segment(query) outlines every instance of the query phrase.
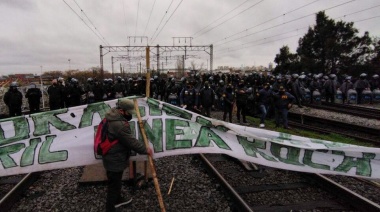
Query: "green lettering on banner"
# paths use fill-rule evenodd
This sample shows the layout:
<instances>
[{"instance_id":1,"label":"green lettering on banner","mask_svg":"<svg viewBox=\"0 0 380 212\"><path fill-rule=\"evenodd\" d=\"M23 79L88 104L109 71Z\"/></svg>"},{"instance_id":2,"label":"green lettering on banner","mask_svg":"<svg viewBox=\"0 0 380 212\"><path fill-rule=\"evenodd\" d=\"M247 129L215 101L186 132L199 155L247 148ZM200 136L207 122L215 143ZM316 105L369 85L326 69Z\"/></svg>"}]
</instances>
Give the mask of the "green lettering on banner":
<instances>
[{"instance_id":1,"label":"green lettering on banner","mask_svg":"<svg viewBox=\"0 0 380 212\"><path fill-rule=\"evenodd\" d=\"M201 127L200 132L195 145L197 147L210 147L210 144L212 140L219 148L230 150L231 150L229 146L214 132L209 128L207 127Z\"/></svg>"},{"instance_id":2,"label":"green lettering on banner","mask_svg":"<svg viewBox=\"0 0 380 212\"><path fill-rule=\"evenodd\" d=\"M85 127L92 126L93 122L92 124L93 117L95 113L98 113L101 119L104 119L106 113L110 108L111 107L107 104L103 102L99 102L99 103L88 104L86 108L83 110L83 114L80 121L79 128L83 128Z\"/></svg>"},{"instance_id":3,"label":"green lettering on banner","mask_svg":"<svg viewBox=\"0 0 380 212\"><path fill-rule=\"evenodd\" d=\"M319 150L315 151L309 150L305 150L304 159L303 157L303 162L304 164L313 168L319 169L330 170L330 166L321 164L319 164L312 162L312 156L314 152L323 152L325 153L329 151L327 150Z\"/></svg>"},{"instance_id":4,"label":"green lettering on banner","mask_svg":"<svg viewBox=\"0 0 380 212\"><path fill-rule=\"evenodd\" d=\"M164 103L162 109L162 110L166 112L167 114L172 115L183 118L189 120L191 120L192 116L192 114L183 109L181 109L166 103Z\"/></svg>"},{"instance_id":5,"label":"green lettering on banner","mask_svg":"<svg viewBox=\"0 0 380 212\"><path fill-rule=\"evenodd\" d=\"M285 163L300 166L305 166L299 162L300 150L299 148L292 147L279 144L271 142L271 153L277 158L281 161ZM282 158L280 153L282 148L286 149L287 151L286 157L284 158Z\"/></svg>"},{"instance_id":6,"label":"green lettering on banner","mask_svg":"<svg viewBox=\"0 0 380 212\"><path fill-rule=\"evenodd\" d=\"M145 129L148 140L152 143L154 148L154 152L163 152L163 126L162 119L153 119L152 122L152 127L151 127L146 123L144 123L144 129ZM142 139L142 136L140 136L138 137Z\"/></svg>"},{"instance_id":7,"label":"green lettering on banner","mask_svg":"<svg viewBox=\"0 0 380 212\"><path fill-rule=\"evenodd\" d=\"M160 116L162 115L162 111L159 108L160 103L156 100L152 98L148 98L147 101L148 106L149 104L149 112L150 110L149 115L152 116Z\"/></svg>"},{"instance_id":8,"label":"green lettering on banner","mask_svg":"<svg viewBox=\"0 0 380 212\"><path fill-rule=\"evenodd\" d=\"M29 125L27 119L23 116L18 116L18 117L2 119L0 120L0 124L5 122L12 121L13 123L15 135L14 136L9 138L5 138L4 131L0 125L0 145L1 146L12 143L13 142L20 141L29 138L30 128L29 130Z\"/></svg>"},{"instance_id":9,"label":"green lettering on banner","mask_svg":"<svg viewBox=\"0 0 380 212\"><path fill-rule=\"evenodd\" d=\"M14 167L18 166L11 156L10 155L18 152L25 148L25 144L21 143L17 143L19 144L15 144L3 147L0 147L0 160L4 168L5 169Z\"/></svg>"},{"instance_id":10,"label":"green lettering on banner","mask_svg":"<svg viewBox=\"0 0 380 212\"><path fill-rule=\"evenodd\" d=\"M66 161L68 157L68 151L64 150L52 152L50 152L50 148L52 144L54 139L56 136L54 135L52 136L46 136L46 141L43 141L39 152L38 159L40 164L52 163L62 161Z\"/></svg>"},{"instance_id":11,"label":"green lettering on banner","mask_svg":"<svg viewBox=\"0 0 380 212\"><path fill-rule=\"evenodd\" d=\"M292 135L290 134L279 132L279 137L271 139L273 141L281 143L284 143L284 140L291 140Z\"/></svg>"},{"instance_id":12,"label":"green lettering on banner","mask_svg":"<svg viewBox=\"0 0 380 212\"><path fill-rule=\"evenodd\" d=\"M171 119L167 119L165 120L166 126L166 149L169 150L177 149L190 148L192 147L192 140L182 139L184 140L176 140L176 135L184 135L184 130L180 129L176 129L176 127L189 127L189 123L187 121L181 120Z\"/></svg>"},{"instance_id":13,"label":"green lettering on banner","mask_svg":"<svg viewBox=\"0 0 380 212\"><path fill-rule=\"evenodd\" d=\"M60 110L49 111L47 112L34 114L30 115L32 117L34 124L35 128L34 132L34 136L39 136L49 134L51 133L49 124L53 125L56 128L61 131L66 131L71 130L77 128L75 126L71 124L66 122L56 116L59 114L67 113L68 109L58 109Z\"/></svg>"},{"instance_id":14,"label":"green lettering on banner","mask_svg":"<svg viewBox=\"0 0 380 212\"><path fill-rule=\"evenodd\" d=\"M40 143L41 139L39 138L35 138L30 140L30 144L24 151L21 158L20 166L22 167L29 166L34 164L34 159L35 153L38 143Z\"/></svg>"},{"instance_id":15,"label":"green lettering on banner","mask_svg":"<svg viewBox=\"0 0 380 212\"><path fill-rule=\"evenodd\" d=\"M266 148L266 143L265 141L257 140L253 140L252 142L247 139L247 137L244 137L237 135L237 139L242 146L246 154L249 156L257 158L257 153L259 154L265 159L269 161L273 161L276 162L278 161L274 158L258 150L259 149L265 150Z\"/></svg>"},{"instance_id":16,"label":"green lettering on banner","mask_svg":"<svg viewBox=\"0 0 380 212\"><path fill-rule=\"evenodd\" d=\"M202 126L211 127L209 128L213 127L212 122L206 119L201 116L197 116L196 118L196 122L202 125Z\"/></svg>"},{"instance_id":17,"label":"green lettering on banner","mask_svg":"<svg viewBox=\"0 0 380 212\"><path fill-rule=\"evenodd\" d=\"M372 175L371 160L375 158L376 154L372 153L362 153L364 157L360 158L347 156L344 156L344 158L342 162L339 166L334 169L334 171L343 172L347 173L349 171L353 168L356 167L356 175L369 177Z\"/></svg>"},{"instance_id":18,"label":"green lettering on banner","mask_svg":"<svg viewBox=\"0 0 380 212\"><path fill-rule=\"evenodd\" d=\"M322 144L328 148L341 147L346 147L350 146L350 145L342 143L337 142L333 142L323 141L324 140L310 138L310 140L312 143L321 144Z\"/></svg>"}]
</instances>

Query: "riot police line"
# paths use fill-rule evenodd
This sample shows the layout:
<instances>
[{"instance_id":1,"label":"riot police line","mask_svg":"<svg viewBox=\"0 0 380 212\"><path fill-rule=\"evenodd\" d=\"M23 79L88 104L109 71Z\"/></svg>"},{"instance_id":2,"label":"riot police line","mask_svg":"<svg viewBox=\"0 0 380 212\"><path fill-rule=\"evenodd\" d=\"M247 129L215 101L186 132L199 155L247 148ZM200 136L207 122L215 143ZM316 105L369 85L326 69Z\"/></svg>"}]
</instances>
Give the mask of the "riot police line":
<instances>
[{"instance_id":1,"label":"riot police line","mask_svg":"<svg viewBox=\"0 0 380 212\"><path fill-rule=\"evenodd\" d=\"M150 92L152 97L210 117L210 111L223 111L223 120L232 122L232 114L236 114L237 123L247 123L246 117L247 115L260 117L260 127L265 127L265 119L275 116L277 125L281 119L284 123L287 116L281 115L287 112L293 103L301 107L306 103L318 104L324 100L330 102L359 104L380 102L380 82L378 73L370 77L364 73L355 78L346 75L300 74L268 76L256 72L249 74L229 74L213 73L193 74L187 77L177 78L173 76L160 77L156 75L150 79ZM82 84L75 78L64 79L60 78L52 80L52 84L47 89L48 101L50 110L58 109L114 99L131 95L144 96L146 88L146 77L129 77L125 79L119 76L115 80L109 79L100 80L89 78ZM21 115L21 111L23 95L18 90L18 82L12 82L3 99L9 110L9 117ZM42 92L35 84L30 84L25 94L31 113L40 112ZM283 127L287 127L285 122Z\"/></svg>"}]
</instances>

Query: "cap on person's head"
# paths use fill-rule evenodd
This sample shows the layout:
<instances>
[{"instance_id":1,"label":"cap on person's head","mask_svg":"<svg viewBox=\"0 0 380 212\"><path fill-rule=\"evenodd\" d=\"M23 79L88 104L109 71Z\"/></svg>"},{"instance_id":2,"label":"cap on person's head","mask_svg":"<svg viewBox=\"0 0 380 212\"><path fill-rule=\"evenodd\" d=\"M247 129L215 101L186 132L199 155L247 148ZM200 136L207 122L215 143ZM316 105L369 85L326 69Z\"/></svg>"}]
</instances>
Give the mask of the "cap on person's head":
<instances>
[{"instance_id":1,"label":"cap on person's head","mask_svg":"<svg viewBox=\"0 0 380 212\"><path fill-rule=\"evenodd\" d=\"M129 99L122 99L118 101L118 105L117 108L126 111L131 114L134 114L135 112L134 108L134 104L133 100Z\"/></svg>"}]
</instances>

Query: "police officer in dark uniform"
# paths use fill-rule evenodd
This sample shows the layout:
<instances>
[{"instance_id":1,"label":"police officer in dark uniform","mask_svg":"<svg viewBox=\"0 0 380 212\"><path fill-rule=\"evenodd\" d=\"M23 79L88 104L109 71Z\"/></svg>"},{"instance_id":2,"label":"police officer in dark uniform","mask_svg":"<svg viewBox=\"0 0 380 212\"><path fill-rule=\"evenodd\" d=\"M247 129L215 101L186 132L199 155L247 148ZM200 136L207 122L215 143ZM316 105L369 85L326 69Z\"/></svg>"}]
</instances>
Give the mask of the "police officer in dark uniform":
<instances>
[{"instance_id":1,"label":"police officer in dark uniform","mask_svg":"<svg viewBox=\"0 0 380 212\"><path fill-rule=\"evenodd\" d=\"M196 101L196 92L191 82L187 81L186 87L182 89L181 93L180 94L180 106L194 112L200 112L197 110Z\"/></svg>"},{"instance_id":2,"label":"police officer in dark uniform","mask_svg":"<svg viewBox=\"0 0 380 212\"><path fill-rule=\"evenodd\" d=\"M69 101L69 106L72 107L81 105L81 95L83 95L85 93L81 86L79 84L77 79L73 78L72 79L72 84L69 89L68 95Z\"/></svg>"},{"instance_id":3,"label":"police officer in dark uniform","mask_svg":"<svg viewBox=\"0 0 380 212\"><path fill-rule=\"evenodd\" d=\"M54 110L59 109L62 107L62 102L64 97L63 94L62 89L58 84L56 79L52 80L52 85L48 87L49 103L50 110Z\"/></svg>"},{"instance_id":4,"label":"police officer in dark uniform","mask_svg":"<svg viewBox=\"0 0 380 212\"><path fill-rule=\"evenodd\" d=\"M369 82L366 80L367 74L363 73L359 76L361 77L355 82L354 87L356 89L358 97L358 99L357 103L360 104L361 104L363 97L363 95L362 94L365 89L369 89L370 87Z\"/></svg>"},{"instance_id":5,"label":"police officer in dark uniform","mask_svg":"<svg viewBox=\"0 0 380 212\"><path fill-rule=\"evenodd\" d=\"M279 127L281 118L282 117L283 124L285 129L290 129L288 125L288 120L287 115L288 117L288 111L291 107L295 99L295 97L290 94L291 93L286 92L284 87L280 85L279 92L273 95L274 102L275 114L276 127ZM282 115L281 117L279 116Z\"/></svg>"},{"instance_id":6,"label":"police officer in dark uniform","mask_svg":"<svg viewBox=\"0 0 380 212\"><path fill-rule=\"evenodd\" d=\"M42 97L42 93L40 89L36 87L37 86L33 83L31 83L28 90L27 91L25 95L25 98L29 99L28 100L29 105L30 113L31 114L38 112L40 112L40 98Z\"/></svg>"},{"instance_id":7,"label":"police officer in dark uniform","mask_svg":"<svg viewBox=\"0 0 380 212\"><path fill-rule=\"evenodd\" d=\"M122 81L122 79L119 75L117 78L117 82L113 87L113 89L115 93L115 98L121 98L125 96L126 94L126 89L125 85Z\"/></svg>"},{"instance_id":8,"label":"police officer in dark uniform","mask_svg":"<svg viewBox=\"0 0 380 212\"><path fill-rule=\"evenodd\" d=\"M5 94L3 99L5 104L8 106L9 112L9 116L12 117L18 116L22 115L21 110L22 103L22 99L23 97L21 92L17 89L18 85L18 83L16 82L12 82L9 89Z\"/></svg>"},{"instance_id":9,"label":"police officer in dark uniform","mask_svg":"<svg viewBox=\"0 0 380 212\"><path fill-rule=\"evenodd\" d=\"M222 95L224 103L224 109L223 107L224 112L223 117L223 121L227 120L226 119L227 113L229 116L229 122L232 123L232 113L233 107L235 100L235 94L233 88L231 84L228 84L225 90Z\"/></svg>"},{"instance_id":10,"label":"police officer in dark uniform","mask_svg":"<svg viewBox=\"0 0 380 212\"><path fill-rule=\"evenodd\" d=\"M95 89L94 80L92 78L88 78L87 81L87 83L85 89L87 104L90 104L95 102L95 98L94 89Z\"/></svg>"},{"instance_id":11,"label":"police officer in dark uniform","mask_svg":"<svg viewBox=\"0 0 380 212\"><path fill-rule=\"evenodd\" d=\"M202 111L202 114L208 117L210 117L211 108L214 107L215 92L214 91L212 88L210 88L209 82L206 81L203 88L201 89L197 95L197 104L195 105L199 105L199 109Z\"/></svg>"},{"instance_id":12,"label":"police officer in dark uniform","mask_svg":"<svg viewBox=\"0 0 380 212\"><path fill-rule=\"evenodd\" d=\"M242 115L243 119L243 123L247 123L246 118L246 107L248 96L246 92L246 88L244 84L244 80L240 80L236 90L235 89L236 97L237 115L237 119L240 124L241 122L240 115Z\"/></svg>"}]
</instances>

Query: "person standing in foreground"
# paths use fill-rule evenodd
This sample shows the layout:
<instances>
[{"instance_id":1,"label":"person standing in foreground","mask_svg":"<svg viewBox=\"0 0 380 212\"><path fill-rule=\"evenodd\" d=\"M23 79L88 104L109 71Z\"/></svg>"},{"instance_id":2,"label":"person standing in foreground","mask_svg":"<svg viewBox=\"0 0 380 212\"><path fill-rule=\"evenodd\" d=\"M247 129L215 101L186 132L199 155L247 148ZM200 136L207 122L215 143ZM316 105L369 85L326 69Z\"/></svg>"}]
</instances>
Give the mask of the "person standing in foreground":
<instances>
[{"instance_id":1,"label":"person standing in foreground","mask_svg":"<svg viewBox=\"0 0 380 212\"><path fill-rule=\"evenodd\" d=\"M140 154L147 154L152 156L153 152L151 148L146 148L144 144L135 138L128 123L132 118L132 114L135 114L133 101L129 99L121 99L119 102L117 107L109 110L105 115L108 125L107 135L110 141L119 140L116 144L111 147L107 154L102 157L103 165L106 170L108 180L107 185L107 190L106 211L115 211L119 207L131 203L132 199L124 200L121 195L122 181L122 176L123 172L128 165L128 161L132 150Z\"/></svg>"},{"instance_id":2,"label":"person standing in foreground","mask_svg":"<svg viewBox=\"0 0 380 212\"><path fill-rule=\"evenodd\" d=\"M295 97L289 93L284 90L286 89L282 86L279 87L279 92L273 95L275 111L275 117L276 127L279 127L281 118L280 115L282 115L282 119L283 123L285 129L290 129L288 125L288 112L292 105L295 99Z\"/></svg>"}]
</instances>

